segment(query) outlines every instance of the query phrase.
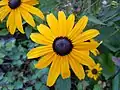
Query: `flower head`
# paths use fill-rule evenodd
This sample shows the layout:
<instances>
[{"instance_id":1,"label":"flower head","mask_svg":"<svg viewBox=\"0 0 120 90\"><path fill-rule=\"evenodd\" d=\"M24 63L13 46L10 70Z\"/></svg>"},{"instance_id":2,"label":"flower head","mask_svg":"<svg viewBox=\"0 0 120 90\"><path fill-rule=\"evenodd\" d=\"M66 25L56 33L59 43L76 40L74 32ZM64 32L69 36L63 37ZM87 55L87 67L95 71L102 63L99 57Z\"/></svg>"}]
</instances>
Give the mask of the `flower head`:
<instances>
[{"instance_id":1,"label":"flower head","mask_svg":"<svg viewBox=\"0 0 120 90\"><path fill-rule=\"evenodd\" d=\"M84 70L82 65L87 65L85 66L91 67L95 65L95 63L93 59L89 56L89 51L95 49L99 46L99 43L95 42L87 42L85 41L90 40L95 37L99 34L99 31L94 29L86 30L88 31L83 32L83 30L86 26L88 21L88 17L87 16L83 16L77 23L74 27L74 23L75 17L72 13L66 20L66 17L63 11L59 11L58 16L58 20L52 13L48 15L47 16L47 22L49 26L49 27L45 25L41 24L37 27L40 33L32 33L31 36L30 36L33 41L39 44L43 44L43 46L36 47L29 51L27 55L28 59L37 58L43 56L43 57L39 59L38 63L35 66L36 68L41 69L46 67L51 64L51 65L48 76L47 83L48 86L52 86L55 82L59 75L61 74L61 75L63 79L70 77L70 67L74 72L75 74L80 80L85 78L85 75Z\"/></svg>"},{"instance_id":2,"label":"flower head","mask_svg":"<svg viewBox=\"0 0 120 90\"><path fill-rule=\"evenodd\" d=\"M90 70L87 70L88 75L87 73L88 77L95 79L93 80L97 80L97 79L99 76L101 72L102 68L101 69L100 64L96 64L96 65L90 68L89 66Z\"/></svg>"},{"instance_id":3,"label":"flower head","mask_svg":"<svg viewBox=\"0 0 120 90\"><path fill-rule=\"evenodd\" d=\"M31 14L34 14L42 19L44 19L44 16L42 12L37 8L36 8L32 6L38 3L38 1L36 0L1 0L0 3L0 19L2 22L4 18L8 16L7 23L7 27L10 33L13 34L15 33L16 27L21 33L25 33L24 32L22 24L22 18L29 24L34 27L35 27L35 23L33 18Z\"/></svg>"}]
</instances>

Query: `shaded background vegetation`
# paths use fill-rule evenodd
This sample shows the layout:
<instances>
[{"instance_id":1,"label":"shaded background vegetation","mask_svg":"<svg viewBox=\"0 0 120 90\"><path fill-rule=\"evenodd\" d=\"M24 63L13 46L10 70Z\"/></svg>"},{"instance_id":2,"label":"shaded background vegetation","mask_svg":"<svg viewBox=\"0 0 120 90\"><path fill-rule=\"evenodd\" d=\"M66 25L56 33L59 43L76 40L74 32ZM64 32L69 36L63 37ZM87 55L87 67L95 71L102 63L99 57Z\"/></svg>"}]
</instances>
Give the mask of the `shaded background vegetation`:
<instances>
[{"instance_id":1,"label":"shaded background vegetation","mask_svg":"<svg viewBox=\"0 0 120 90\"><path fill-rule=\"evenodd\" d=\"M29 50L37 45L30 40L29 36L31 32L37 32L37 29L35 28L30 27L26 22L23 22L24 29L26 33L27 34L23 35L18 32L16 32L14 36L11 36L8 32L6 28L5 21L7 20L4 20L4 22L0 24L0 90L71 90L120 90L120 75L119 71L120 65L116 66L112 60L112 56L119 57L120 55L120 1L118 0L65 0L40 0L40 5L36 5L36 7L40 8L43 12L45 16L46 15L52 12L53 13L57 16L57 12L60 10L64 10L67 16L68 14L74 13L76 17L76 21L79 21L78 20L81 16L86 15L89 17L89 24L88 24L86 29L95 28L99 30L101 34L100 35L96 40L100 41L104 41L103 42L99 48L100 53L101 54L96 57L92 57L96 60L94 61L101 63L101 65L103 69L102 74L97 81L95 81L86 77L84 81L79 81L76 76L72 73L71 74L71 78L70 78L63 80L60 76L58 79L56 83L53 87L47 87L46 84L47 75L50 68L46 68L41 70L35 69L34 65L37 61L37 58L32 60L27 60L26 55L26 54ZM34 16L37 26L41 23L46 23L46 22L42 20L35 16Z\"/></svg>"}]
</instances>

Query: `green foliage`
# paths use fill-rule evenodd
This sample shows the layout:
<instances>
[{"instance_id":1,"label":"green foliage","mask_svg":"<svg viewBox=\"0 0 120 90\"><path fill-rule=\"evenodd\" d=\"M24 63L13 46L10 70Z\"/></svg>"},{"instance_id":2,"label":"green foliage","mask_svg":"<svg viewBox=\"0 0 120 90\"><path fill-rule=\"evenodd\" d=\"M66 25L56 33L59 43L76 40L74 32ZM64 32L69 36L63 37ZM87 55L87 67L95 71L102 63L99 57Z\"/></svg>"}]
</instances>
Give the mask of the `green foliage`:
<instances>
[{"instance_id":1,"label":"green foliage","mask_svg":"<svg viewBox=\"0 0 120 90\"><path fill-rule=\"evenodd\" d=\"M78 78L74 76L73 72L71 72L71 78L70 78L63 80L60 75L56 83L53 87L47 87L46 84L47 77L49 69L50 68L45 68L41 70L35 68L34 65L37 61L38 59L31 60L27 60L26 53L32 48L37 46L37 44L33 43L30 38L30 34L33 32L38 32L36 28L37 27L33 28L30 26L25 22L23 22L24 29L26 34L24 35L23 35L18 32L16 32L14 36L11 36L8 32L5 24L6 20L1 23L0 26L0 90L119 90L120 88L120 73L119 73L115 76L114 77L115 74L118 70L115 65L112 61L112 56L120 56L120 44L120 38L119 40L120 34L120 1L118 0L106 0L108 4L103 4L102 0L39 0L40 4L36 5L36 7L41 9L43 12L45 16L50 13L54 13L57 17L57 12L60 10L64 10L67 16L71 13L74 13L76 17L76 22L78 21L81 16L86 15L89 17L89 24L87 25L87 29L91 28L95 28L99 30L100 31L100 35L95 39L99 41L103 41L103 42L99 48L100 54L99 56L95 57L96 62L100 63L103 69L102 73L100 77L97 81L95 81L86 77L83 81L78 80ZM38 25L42 23L46 24L46 21L43 21L39 18L35 16L34 15L34 19L36 23L36 25Z\"/></svg>"},{"instance_id":2,"label":"green foliage","mask_svg":"<svg viewBox=\"0 0 120 90\"><path fill-rule=\"evenodd\" d=\"M115 71L115 66L113 62L112 61L112 55L110 54L102 54L99 58L99 62L100 62L103 69L103 74L107 80L111 75L113 75Z\"/></svg>"},{"instance_id":3,"label":"green foliage","mask_svg":"<svg viewBox=\"0 0 120 90\"><path fill-rule=\"evenodd\" d=\"M62 79L60 76L57 81L55 86L55 90L70 90L71 86L71 82L70 78L66 79Z\"/></svg>"},{"instance_id":4,"label":"green foliage","mask_svg":"<svg viewBox=\"0 0 120 90\"><path fill-rule=\"evenodd\" d=\"M112 87L113 85L112 90L119 90L120 88L120 72L112 81Z\"/></svg>"}]
</instances>

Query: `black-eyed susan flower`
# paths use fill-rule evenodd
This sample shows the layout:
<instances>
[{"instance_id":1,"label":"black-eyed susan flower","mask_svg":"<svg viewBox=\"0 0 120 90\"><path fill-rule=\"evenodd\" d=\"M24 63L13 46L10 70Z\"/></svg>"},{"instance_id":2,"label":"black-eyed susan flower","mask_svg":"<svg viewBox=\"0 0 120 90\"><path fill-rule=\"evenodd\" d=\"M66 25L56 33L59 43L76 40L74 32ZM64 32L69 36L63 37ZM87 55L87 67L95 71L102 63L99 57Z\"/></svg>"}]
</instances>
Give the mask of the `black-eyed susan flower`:
<instances>
[{"instance_id":1,"label":"black-eyed susan flower","mask_svg":"<svg viewBox=\"0 0 120 90\"><path fill-rule=\"evenodd\" d=\"M15 33L16 27L21 33L25 33L24 32L22 24L22 18L29 24L34 27L35 27L35 23L33 18L31 14L33 14L41 18L42 19L44 19L44 16L42 12L37 8L36 8L32 6L38 3L38 1L36 0L1 0L0 3L0 19L2 22L4 18L8 16L7 23L7 27L10 33L13 34Z\"/></svg>"},{"instance_id":2,"label":"black-eyed susan flower","mask_svg":"<svg viewBox=\"0 0 120 90\"><path fill-rule=\"evenodd\" d=\"M101 69L100 64L96 64L95 66L91 67L90 66L88 71L87 69L87 73L88 77L95 79L93 80L97 80L97 79L101 73L102 67Z\"/></svg>"},{"instance_id":3,"label":"black-eyed susan flower","mask_svg":"<svg viewBox=\"0 0 120 90\"><path fill-rule=\"evenodd\" d=\"M30 36L33 41L39 44L42 44L42 46L36 47L29 51L27 55L28 59L36 58L41 57L35 67L39 69L45 68L46 67L51 64L51 65L48 76L47 83L48 86L52 86L55 82L59 75L61 74L62 78L64 79L70 77L70 68L71 68L79 79L84 79L85 75L82 65L87 65L85 66L91 67L95 65L95 63L93 59L89 56L89 51L95 49L99 46L99 44L95 42L87 42L85 41L90 40L95 37L99 34L99 31L95 29L91 29L84 32L83 31L83 30L87 24L88 20L88 18L87 16L83 16L77 23L74 27L74 23L75 17L72 13L66 20L66 17L63 11L59 11L58 16L58 21L56 18L52 13L48 15L47 16L47 22L49 26L49 27L45 25L41 24L37 27L40 33L32 33L31 36ZM42 57L40 56L44 56Z\"/></svg>"}]
</instances>

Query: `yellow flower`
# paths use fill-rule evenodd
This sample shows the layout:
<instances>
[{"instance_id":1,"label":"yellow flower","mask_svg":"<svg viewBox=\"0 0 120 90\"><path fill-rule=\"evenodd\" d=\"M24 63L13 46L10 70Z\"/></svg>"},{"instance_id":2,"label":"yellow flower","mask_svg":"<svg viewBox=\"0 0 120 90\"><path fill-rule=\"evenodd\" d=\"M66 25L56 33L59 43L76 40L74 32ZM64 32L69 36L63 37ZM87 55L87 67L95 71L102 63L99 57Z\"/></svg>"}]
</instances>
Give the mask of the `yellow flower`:
<instances>
[{"instance_id":1,"label":"yellow flower","mask_svg":"<svg viewBox=\"0 0 120 90\"><path fill-rule=\"evenodd\" d=\"M87 73L88 77L95 79L93 80L97 80L97 79L101 73L102 67L101 69L100 64L96 64L95 66L91 67L88 68L91 70L87 70L88 75Z\"/></svg>"},{"instance_id":2,"label":"yellow flower","mask_svg":"<svg viewBox=\"0 0 120 90\"><path fill-rule=\"evenodd\" d=\"M51 64L50 70L48 75L47 84L48 86L52 86L55 82L59 75L61 74L62 78L64 79L70 77L70 67L74 72L75 74L80 80L85 78L85 74L82 65L85 65L89 67L92 66L96 65L95 64L94 60L90 57L89 56L89 51L97 48L99 44L95 42L87 42L85 41L90 40L95 37L99 34L99 31L94 29L86 30L88 31L83 32L83 30L86 26L88 21L88 17L87 16L83 16L77 23L74 27L74 23L75 17L72 13L66 20L66 17L63 11L59 11L58 16L58 21L56 18L52 13L48 15L47 16L47 22L49 26L49 27L45 25L41 24L37 27L40 33L32 33L31 36L30 36L33 41L39 44L42 44L43 46L36 47L29 51L27 55L28 59L36 58L41 57L35 67L39 69L45 68L46 67ZM40 56L44 56L42 57Z\"/></svg>"},{"instance_id":3,"label":"yellow flower","mask_svg":"<svg viewBox=\"0 0 120 90\"><path fill-rule=\"evenodd\" d=\"M96 56L100 54L100 52L96 49L92 49L94 50L89 50ZM92 42L96 42L96 43L98 42L93 39L89 41ZM101 43L100 42L100 44L101 44Z\"/></svg>"},{"instance_id":4,"label":"yellow flower","mask_svg":"<svg viewBox=\"0 0 120 90\"><path fill-rule=\"evenodd\" d=\"M2 22L4 18L8 16L6 15L10 15L8 17L7 23L7 27L10 33L13 34L15 33L16 27L21 33L25 33L24 32L22 24L22 18L29 24L33 27L35 27L35 23L33 18L31 14L33 14L41 18L42 19L44 19L44 16L42 12L37 8L36 8L32 6L38 3L38 1L36 0L1 0L0 3L0 19Z\"/></svg>"}]
</instances>

